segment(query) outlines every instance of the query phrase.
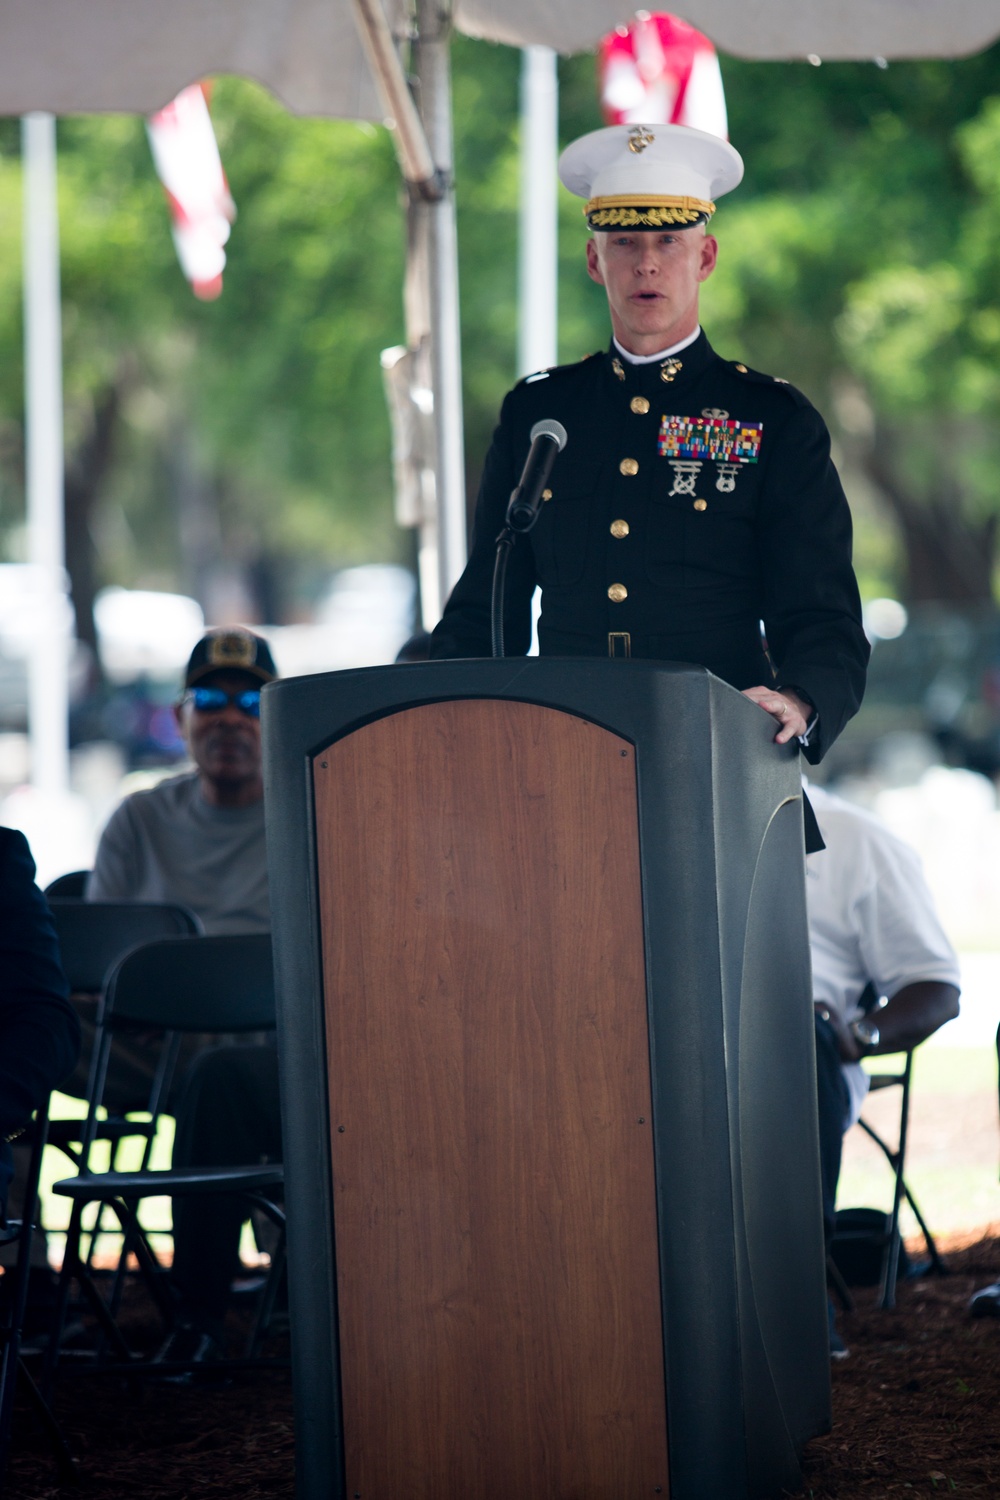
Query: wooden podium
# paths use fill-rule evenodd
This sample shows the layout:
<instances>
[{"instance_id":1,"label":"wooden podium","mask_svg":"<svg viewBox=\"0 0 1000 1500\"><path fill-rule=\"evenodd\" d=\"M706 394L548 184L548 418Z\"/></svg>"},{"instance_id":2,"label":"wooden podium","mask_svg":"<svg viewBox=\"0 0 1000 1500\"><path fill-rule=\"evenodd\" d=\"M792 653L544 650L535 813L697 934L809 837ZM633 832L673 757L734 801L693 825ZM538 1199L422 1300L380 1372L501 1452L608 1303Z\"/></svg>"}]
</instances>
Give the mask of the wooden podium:
<instances>
[{"instance_id":1,"label":"wooden podium","mask_svg":"<svg viewBox=\"0 0 1000 1500\"><path fill-rule=\"evenodd\" d=\"M264 691L267 828L278 999L300 1500L609 1500L661 1494L676 1500L742 1500L795 1484L803 1441L829 1427L829 1377L798 756L773 744L773 720L703 669L628 661L522 659L414 664L277 682Z\"/></svg>"}]
</instances>

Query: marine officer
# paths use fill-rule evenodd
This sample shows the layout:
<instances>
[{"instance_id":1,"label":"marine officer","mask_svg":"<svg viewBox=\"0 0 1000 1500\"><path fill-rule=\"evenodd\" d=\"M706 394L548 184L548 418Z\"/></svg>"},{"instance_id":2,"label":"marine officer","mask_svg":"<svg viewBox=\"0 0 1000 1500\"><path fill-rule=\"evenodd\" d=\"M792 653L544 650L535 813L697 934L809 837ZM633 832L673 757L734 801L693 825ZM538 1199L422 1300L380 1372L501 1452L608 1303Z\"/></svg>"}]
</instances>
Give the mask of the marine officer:
<instances>
[{"instance_id":1,"label":"marine officer","mask_svg":"<svg viewBox=\"0 0 1000 1500\"><path fill-rule=\"evenodd\" d=\"M743 160L726 141L687 127L656 125L603 128L576 141L560 157L560 180L586 202L588 275L606 290L613 335L608 352L525 378L508 395L484 466L469 562L432 637L432 658L491 655L490 604L495 542L529 450L529 435L536 420L555 417L567 431L534 530L518 539L510 558L505 593L506 653L525 653L530 641L530 601L537 585L543 591L538 643L541 653L662 659L704 665L774 715L781 744L799 736L808 760L817 762L861 703L868 653L851 559L851 519L823 420L804 395L786 382L717 356L699 326L699 291L716 266L719 245L707 229L718 198L742 180Z\"/></svg>"}]
</instances>

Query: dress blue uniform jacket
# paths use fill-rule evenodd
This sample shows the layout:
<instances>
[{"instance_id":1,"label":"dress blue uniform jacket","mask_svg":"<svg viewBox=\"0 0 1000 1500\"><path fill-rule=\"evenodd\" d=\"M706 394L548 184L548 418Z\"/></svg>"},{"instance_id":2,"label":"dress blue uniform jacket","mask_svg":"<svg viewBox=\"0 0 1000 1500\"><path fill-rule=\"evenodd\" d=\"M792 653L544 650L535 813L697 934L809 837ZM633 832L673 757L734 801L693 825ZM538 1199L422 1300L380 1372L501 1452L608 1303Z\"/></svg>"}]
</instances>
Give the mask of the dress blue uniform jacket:
<instances>
[{"instance_id":1,"label":"dress blue uniform jacket","mask_svg":"<svg viewBox=\"0 0 1000 1500\"><path fill-rule=\"evenodd\" d=\"M432 637L433 658L491 655L491 591L495 543L529 449L530 428L541 418L556 418L567 429L567 445L557 458L536 526L516 542L509 561L505 602L507 655L524 654L530 643L530 600L537 584L543 590L538 649L545 655L627 656L701 664L738 689L764 684L794 688L818 709L818 725L804 753L817 762L861 703L869 651L851 559L851 519L823 420L804 395L786 383L719 358L704 335L662 364L632 365L610 351L526 379L507 395L484 469L470 560Z\"/></svg>"},{"instance_id":2,"label":"dress blue uniform jacket","mask_svg":"<svg viewBox=\"0 0 1000 1500\"><path fill-rule=\"evenodd\" d=\"M80 1024L68 997L68 987L62 971L56 933L45 898L34 882L35 868L25 836L9 828L0 828L0 1209L2 1213L11 1174L11 1151L7 1140L27 1123L33 1110L44 1101L50 1090L71 1072L78 1056L80 1044Z\"/></svg>"}]
</instances>

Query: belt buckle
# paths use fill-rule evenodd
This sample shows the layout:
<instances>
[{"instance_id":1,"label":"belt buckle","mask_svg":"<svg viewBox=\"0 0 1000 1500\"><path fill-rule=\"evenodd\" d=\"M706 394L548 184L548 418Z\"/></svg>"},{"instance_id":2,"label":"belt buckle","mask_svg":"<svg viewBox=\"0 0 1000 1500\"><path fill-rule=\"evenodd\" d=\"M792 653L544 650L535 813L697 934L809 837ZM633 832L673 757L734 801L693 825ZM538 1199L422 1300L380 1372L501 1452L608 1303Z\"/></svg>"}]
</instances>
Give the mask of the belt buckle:
<instances>
[{"instance_id":1,"label":"belt buckle","mask_svg":"<svg viewBox=\"0 0 1000 1500\"><path fill-rule=\"evenodd\" d=\"M631 658L631 640L629 632L608 632L608 654L610 658Z\"/></svg>"}]
</instances>

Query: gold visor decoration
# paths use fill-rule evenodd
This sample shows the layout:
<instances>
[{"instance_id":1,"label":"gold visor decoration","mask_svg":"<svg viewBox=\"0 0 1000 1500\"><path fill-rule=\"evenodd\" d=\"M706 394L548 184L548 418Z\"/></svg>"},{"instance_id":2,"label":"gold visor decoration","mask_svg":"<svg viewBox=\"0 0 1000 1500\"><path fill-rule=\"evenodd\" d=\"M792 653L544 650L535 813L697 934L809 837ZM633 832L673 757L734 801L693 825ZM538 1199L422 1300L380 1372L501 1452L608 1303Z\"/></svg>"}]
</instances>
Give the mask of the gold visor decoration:
<instances>
[{"instance_id":1,"label":"gold visor decoration","mask_svg":"<svg viewBox=\"0 0 1000 1500\"><path fill-rule=\"evenodd\" d=\"M586 203L583 210L590 227L595 229L640 227L647 228L660 228L680 225L689 226L711 217L715 210L714 202L686 196L675 196L650 199L649 195L623 194L594 197Z\"/></svg>"}]
</instances>

